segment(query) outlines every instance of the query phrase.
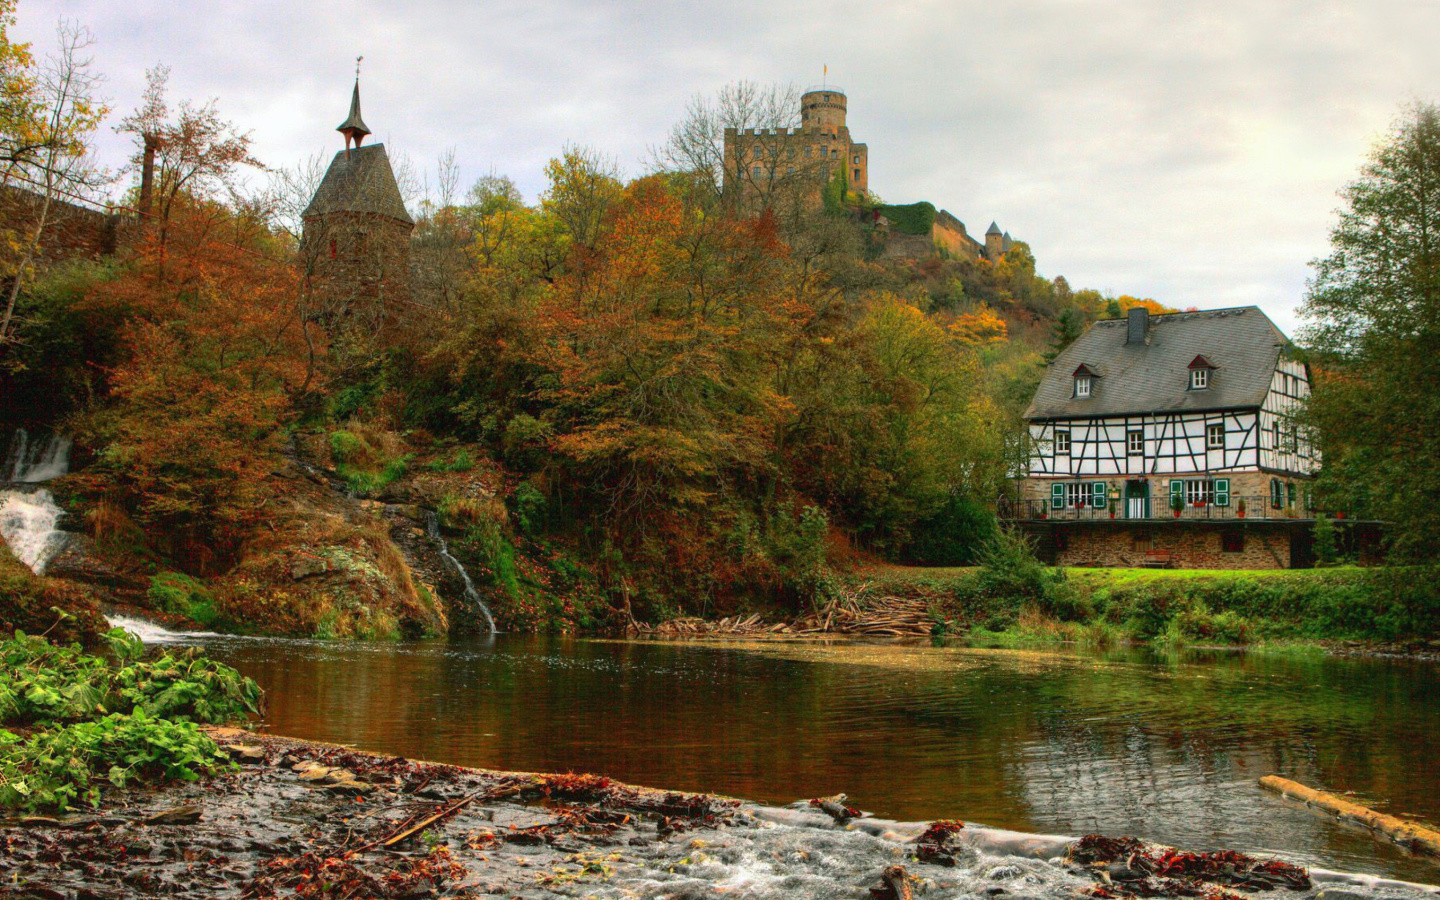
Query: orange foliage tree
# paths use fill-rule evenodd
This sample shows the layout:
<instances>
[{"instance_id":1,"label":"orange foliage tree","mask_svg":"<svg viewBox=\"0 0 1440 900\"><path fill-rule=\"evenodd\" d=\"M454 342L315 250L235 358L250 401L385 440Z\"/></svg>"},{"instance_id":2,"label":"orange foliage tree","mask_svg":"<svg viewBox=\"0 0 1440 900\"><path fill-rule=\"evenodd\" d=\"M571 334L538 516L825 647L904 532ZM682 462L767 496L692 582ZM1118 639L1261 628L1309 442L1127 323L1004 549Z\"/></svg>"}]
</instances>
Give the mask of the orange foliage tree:
<instances>
[{"instance_id":1,"label":"orange foliage tree","mask_svg":"<svg viewBox=\"0 0 1440 900\"><path fill-rule=\"evenodd\" d=\"M774 352L807 314L804 302L783 290L782 272L786 251L768 219L745 220L706 217L668 190L659 177L633 183L617 203L609 227L538 305L539 339L531 349L531 361L554 376L544 381L535 396L556 412L554 448L583 482L598 486L611 513L646 519L664 509L679 512L703 508L727 479L755 480L773 466L770 438L778 422L791 413L785 398L773 391Z\"/></svg>"},{"instance_id":2,"label":"orange foliage tree","mask_svg":"<svg viewBox=\"0 0 1440 900\"><path fill-rule=\"evenodd\" d=\"M221 561L259 514L270 492L266 481L297 400L316 383L315 362L323 347L318 329L299 315L297 270L284 258L264 219L200 200L174 204L164 241L156 228L143 235L118 277L100 286L85 302L94 310L126 316L122 332L129 354L110 374L113 402L89 419L93 445L103 447L98 474L102 487L156 533L168 534L180 562L202 572Z\"/></svg>"}]
</instances>

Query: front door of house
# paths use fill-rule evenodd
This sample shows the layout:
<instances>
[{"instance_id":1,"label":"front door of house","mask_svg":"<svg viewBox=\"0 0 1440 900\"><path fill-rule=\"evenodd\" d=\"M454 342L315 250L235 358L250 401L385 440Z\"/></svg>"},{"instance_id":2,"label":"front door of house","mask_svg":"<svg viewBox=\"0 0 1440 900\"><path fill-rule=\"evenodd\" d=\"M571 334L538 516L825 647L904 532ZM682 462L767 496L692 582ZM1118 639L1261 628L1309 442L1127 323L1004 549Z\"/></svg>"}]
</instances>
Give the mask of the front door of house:
<instances>
[{"instance_id":1,"label":"front door of house","mask_svg":"<svg viewBox=\"0 0 1440 900\"><path fill-rule=\"evenodd\" d=\"M1126 517L1132 519L1145 519L1150 517L1150 501L1149 484L1147 480L1128 480L1126 484Z\"/></svg>"}]
</instances>

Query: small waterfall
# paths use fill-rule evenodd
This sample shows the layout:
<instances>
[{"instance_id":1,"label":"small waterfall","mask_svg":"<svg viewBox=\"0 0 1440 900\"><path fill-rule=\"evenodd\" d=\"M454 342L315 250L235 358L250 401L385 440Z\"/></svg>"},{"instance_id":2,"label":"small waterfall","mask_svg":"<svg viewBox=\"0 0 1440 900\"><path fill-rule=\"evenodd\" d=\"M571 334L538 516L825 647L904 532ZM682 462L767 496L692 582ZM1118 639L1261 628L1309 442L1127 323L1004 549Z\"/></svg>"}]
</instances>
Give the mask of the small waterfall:
<instances>
[{"instance_id":1,"label":"small waterfall","mask_svg":"<svg viewBox=\"0 0 1440 900\"><path fill-rule=\"evenodd\" d=\"M65 474L68 470L72 442L70 438L57 433L52 433L43 439L33 439L26 429L16 429L10 444L7 460L10 481L20 483L35 483L47 481Z\"/></svg>"},{"instance_id":2,"label":"small waterfall","mask_svg":"<svg viewBox=\"0 0 1440 900\"><path fill-rule=\"evenodd\" d=\"M48 563L64 545L65 533L56 526L64 512L56 503L50 491L43 489L0 491L0 534L18 559L38 575L43 574Z\"/></svg>"},{"instance_id":3,"label":"small waterfall","mask_svg":"<svg viewBox=\"0 0 1440 900\"><path fill-rule=\"evenodd\" d=\"M68 471L71 439L55 432L41 439L34 439L25 429L17 429L11 440L4 472L10 481L27 487L0 490L0 535L18 558L37 574L43 574L48 564L64 545L67 536L57 526L64 513L49 490L27 486L64 475Z\"/></svg>"},{"instance_id":4,"label":"small waterfall","mask_svg":"<svg viewBox=\"0 0 1440 900\"><path fill-rule=\"evenodd\" d=\"M220 637L217 633L200 631L194 632L178 632L169 630L158 624L145 619L117 614L106 618L110 627L124 629L146 644L190 643L202 638Z\"/></svg>"},{"instance_id":5,"label":"small waterfall","mask_svg":"<svg viewBox=\"0 0 1440 900\"><path fill-rule=\"evenodd\" d=\"M427 532L434 541L441 555L462 579L467 600L478 609L484 618L489 634L496 634L496 627L490 611L479 595L470 576L462 564L451 554L440 530L437 515L432 511L427 513Z\"/></svg>"}]
</instances>

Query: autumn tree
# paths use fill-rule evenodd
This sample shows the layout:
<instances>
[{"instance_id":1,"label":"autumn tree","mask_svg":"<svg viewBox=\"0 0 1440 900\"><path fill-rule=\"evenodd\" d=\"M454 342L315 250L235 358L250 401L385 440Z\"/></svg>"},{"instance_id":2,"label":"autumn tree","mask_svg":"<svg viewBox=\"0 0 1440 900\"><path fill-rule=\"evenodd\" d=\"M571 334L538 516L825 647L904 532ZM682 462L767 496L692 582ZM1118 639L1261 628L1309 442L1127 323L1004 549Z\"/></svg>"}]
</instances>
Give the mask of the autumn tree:
<instances>
[{"instance_id":1,"label":"autumn tree","mask_svg":"<svg viewBox=\"0 0 1440 900\"><path fill-rule=\"evenodd\" d=\"M131 164L135 171L142 172L146 164L146 152L154 154L153 206L144 212L160 224L160 246L164 246L172 213L177 203L186 198L224 197L233 193L239 172L245 167L264 168L250 154L251 139L219 116L217 101L211 100L199 106L185 99L172 111L166 98L170 69L159 65L147 71L147 85L140 107L120 122L117 131L132 135L137 145Z\"/></svg>"},{"instance_id":2,"label":"autumn tree","mask_svg":"<svg viewBox=\"0 0 1440 900\"><path fill-rule=\"evenodd\" d=\"M540 199L542 209L562 224L571 241L583 249L596 244L608 210L619 200L622 190L618 165L614 160L592 149L569 144L560 157L550 160L545 169L548 185Z\"/></svg>"},{"instance_id":3,"label":"autumn tree","mask_svg":"<svg viewBox=\"0 0 1440 900\"><path fill-rule=\"evenodd\" d=\"M119 311L127 318L122 333L128 356L111 372L111 402L88 417L83 430L91 445L102 448L98 465L91 474L110 497L120 499L153 534L169 536L171 551L198 571L219 563L260 515L269 492L268 477L295 400L314 379L313 351L321 337L297 313L297 274L273 239L266 221L210 202L184 198L172 203L165 245L157 230L142 237L130 266L117 279L99 285L85 303L95 316Z\"/></svg>"},{"instance_id":4,"label":"autumn tree","mask_svg":"<svg viewBox=\"0 0 1440 900\"><path fill-rule=\"evenodd\" d=\"M17 339L16 305L25 283L33 277L56 205L64 199L83 199L82 193L99 186L105 180L89 160L90 139L108 110L96 95L101 79L88 52L94 38L84 27L62 20L57 28L57 49L36 69L26 47L11 47L3 32L13 20L13 4L0 5L0 131L0 151L5 154L3 183L6 223L0 231L4 241L4 273L9 280L0 321L0 352Z\"/></svg>"}]
</instances>

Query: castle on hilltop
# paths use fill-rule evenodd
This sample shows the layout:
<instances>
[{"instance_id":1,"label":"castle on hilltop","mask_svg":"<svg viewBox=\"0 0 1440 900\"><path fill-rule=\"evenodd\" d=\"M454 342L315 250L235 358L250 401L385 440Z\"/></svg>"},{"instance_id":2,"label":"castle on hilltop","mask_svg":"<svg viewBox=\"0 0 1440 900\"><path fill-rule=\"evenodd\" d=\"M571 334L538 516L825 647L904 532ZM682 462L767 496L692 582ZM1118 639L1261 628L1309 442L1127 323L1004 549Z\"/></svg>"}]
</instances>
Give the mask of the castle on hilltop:
<instances>
[{"instance_id":1,"label":"castle on hilltop","mask_svg":"<svg viewBox=\"0 0 1440 900\"><path fill-rule=\"evenodd\" d=\"M843 177L849 189L864 194L868 189L868 149L866 144L853 141L846 122L847 96L840 87L819 87L807 90L801 97L801 126L797 128L726 128L724 132L725 188L749 197L765 197L780 187L806 183L817 188L839 175Z\"/></svg>"},{"instance_id":2,"label":"castle on hilltop","mask_svg":"<svg viewBox=\"0 0 1440 900\"><path fill-rule=\"evenodd\" d=\"M799 128L769 127L725 128L723 138L724 193L749 206L764 207L785 196L795 196L809 203L818 203L825 188L839 179L846 190L865 196L869 191L868 145L853 140L847 122L848 103L845 91L839 86L810 87L801 96L801 124ZM993 222L981 241L971 236L962 221L943 209L937 212L927 228L901 232L885 214L886 206L877 208L877 224L887 235L885 256L914 259L936 254L937 249L958 257L996 261L1013 247L1013 239Z\"/></svg>"}]
</instances>

